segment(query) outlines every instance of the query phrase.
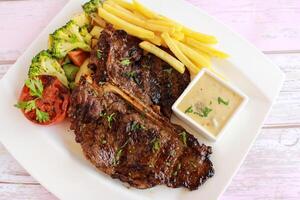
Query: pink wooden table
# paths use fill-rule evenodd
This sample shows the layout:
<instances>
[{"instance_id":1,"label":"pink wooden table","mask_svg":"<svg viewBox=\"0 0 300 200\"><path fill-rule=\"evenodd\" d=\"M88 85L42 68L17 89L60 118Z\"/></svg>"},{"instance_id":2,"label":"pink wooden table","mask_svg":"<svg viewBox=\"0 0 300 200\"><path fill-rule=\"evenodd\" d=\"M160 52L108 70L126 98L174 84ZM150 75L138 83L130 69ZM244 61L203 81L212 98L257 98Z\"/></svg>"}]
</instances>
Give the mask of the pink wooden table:
<instances>
[{"instance_id":1,"label":"pink wooden table","mask_svg":"<svg viewBox=\"0 0 300 200\"><path fill-rule=\"evenodd\" d=\"M221 199L226 200L300 200L300 194L300 64L300 0L268 0L264 1L254 0L188 0L204 9L224 22L256 44L260 48L286 73L286 80L279 97L257 140L242 166ZM0 79L3 75L51 19L68 0L24 0L20 1L0 0ZM0 144L0 200L53 200L57 199L28 174Z\"/></svg>"}]
</instances>

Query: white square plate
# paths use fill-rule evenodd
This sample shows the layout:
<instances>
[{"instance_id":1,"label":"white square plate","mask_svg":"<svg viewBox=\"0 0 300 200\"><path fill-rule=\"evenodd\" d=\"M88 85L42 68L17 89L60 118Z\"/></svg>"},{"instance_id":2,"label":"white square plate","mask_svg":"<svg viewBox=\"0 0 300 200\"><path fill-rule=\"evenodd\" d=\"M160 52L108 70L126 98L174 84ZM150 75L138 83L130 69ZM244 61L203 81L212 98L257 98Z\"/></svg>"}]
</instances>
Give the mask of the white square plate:
<instances>
[{"instance_id":1,"label":"white square plate","mask_svg":"<svg viewBox=\"0 0 300 200\"><path fill-rule=\"evenodd\" d=\"M84 158L79 145L75 143L73 133L68 131L68 122L56 126L46 127L37 126L28 122L19 110L13 107L17 100L27 74L28 67L33 56L41 50L47 47L47 36L58 27L64 24L74 14L81 12L81 5L84 0L71 0L61 12L41 34L37 39L10 69L0 82L1 97L0 102L0 117L1 127L0 140L25 169L43 185L60 199L81 200L86 199L90 200L103 199L170 199L192 199L215 200L222 193L241 164L258 133L280 89L284 79L284 74L253 46L219 22L198 9L181 0L140 0L145 4L156 11L174 19L194 29L217 36L223 50L230 54L231 58L227 60L215 60L216 69L236 85L249 97L249 101L245 108L227 129L227 133L215 143L210 143L201 137L200 140L213 147L212 159L216 172L214 177L210 179L197 190L191 192L185 189L171 189L164 186L160 186L146 190L140 190L124 187L118 180L114 180L97 170Z\"/></svg>"}]
</instances>

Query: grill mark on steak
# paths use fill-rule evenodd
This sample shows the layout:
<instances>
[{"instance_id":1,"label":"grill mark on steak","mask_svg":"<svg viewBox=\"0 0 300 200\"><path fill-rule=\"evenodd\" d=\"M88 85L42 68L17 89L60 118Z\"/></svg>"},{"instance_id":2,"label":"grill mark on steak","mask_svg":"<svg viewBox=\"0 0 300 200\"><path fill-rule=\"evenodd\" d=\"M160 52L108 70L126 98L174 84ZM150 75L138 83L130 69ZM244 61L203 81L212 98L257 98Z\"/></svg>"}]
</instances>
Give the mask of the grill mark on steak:
<instances>
[{"instance_id":1,"label":"grill mark on steak","mask_svg":"<svg viewBox=\"0 0 300 200\"><path fill-rule=\"evenodd\" d=\"M114 30L110 25L107 28L103 30L100 36L99 41L95 48L91 51L90 67L94 72L94 80L98 83L106 82L107 81L116 85L130 95L136 97L169 119L172 113L171 108L172 105L181 94L190 82L190 76L187 69L183 75L179 73L166 63L157 57L151 54L144 55L143 50L137 45L141 42L139 39L129 35L125 32L120 30ZM125 60L131 61L125 65L121 63ZM98 52L101 52L101 58L96 57Z\"/></svg>"},{"instance_id":2,"label":"grill mark on steak","mask_svg":"<svg viewBox=\"0 0 300 200\"><path fill-rule=\"evenodd\" d=\"M122 90L108 83L99 86L83 83L72 92L70 106L68 113L71 120L71 129L75 131L76 141L81 144L85 156L100 170L111 176L113 178L117 178L137 188L145 189L161 184L165 184L170 187L184 187L194 190L212 176L214 172L209 157L211 153L211 148L202 144L200 145L194 136L188 133L180 126L172 124L163 117L150 110L145 113L143 113L147 108L145 103L140 101L134 97L127 96ZM182 138L182 132L186 133L186 144Z\"/></svg>"}]
</instances>

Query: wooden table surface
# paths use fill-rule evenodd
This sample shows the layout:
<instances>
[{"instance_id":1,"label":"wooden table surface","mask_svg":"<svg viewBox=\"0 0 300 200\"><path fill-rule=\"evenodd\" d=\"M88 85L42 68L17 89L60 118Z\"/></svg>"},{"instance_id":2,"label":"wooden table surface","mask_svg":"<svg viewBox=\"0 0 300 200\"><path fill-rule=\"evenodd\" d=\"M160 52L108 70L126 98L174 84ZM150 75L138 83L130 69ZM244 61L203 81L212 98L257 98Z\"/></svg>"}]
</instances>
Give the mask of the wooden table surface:
<instances>
[{"instance_id":1,"label":"wooden table surface","mask_svg":"<svg viewBox=\"0 0 300 200\"><path fill-rule=\"evenodd\" d=\"M267 53L267 56L286 73L286 80L283 87L270 115L266 121L256 142L247 157L245 161L221 199L226 200L300 200L300 51L292 49L282 48L286 50L273 49L275 53ZM22 1L0 0L0 79L38 34L49 22L53 17L63 6L67 0L24 0ZM28 174L0 144L0 200L53 200L57 199ZM237 10L232 10L230 6L218 9L222 11L222 16L226 15L227 19L232 19L230 22L234 25L237 14ZM299 12L300 8L299 0L267 0L271 3L275 4L292 2L295 9ZM198 1L199 5L207 6L208 9L214 6L199 0L189 0L195 3ZM242 8L237 15L241 18L246 14ZM278 37L284 38L285 31L276 33ZM268 10L263 10L257 9L256 12L268 12ZM299 18L294 20L299 24L295 29L300 27ZM277 24L270 19L269 23L274 23L274 28ZM260 40L258 46L262 45ZM213 8L209 11L213 12ZM298 45L300 50L300 42Z\"/></svg>"}]
</instances>

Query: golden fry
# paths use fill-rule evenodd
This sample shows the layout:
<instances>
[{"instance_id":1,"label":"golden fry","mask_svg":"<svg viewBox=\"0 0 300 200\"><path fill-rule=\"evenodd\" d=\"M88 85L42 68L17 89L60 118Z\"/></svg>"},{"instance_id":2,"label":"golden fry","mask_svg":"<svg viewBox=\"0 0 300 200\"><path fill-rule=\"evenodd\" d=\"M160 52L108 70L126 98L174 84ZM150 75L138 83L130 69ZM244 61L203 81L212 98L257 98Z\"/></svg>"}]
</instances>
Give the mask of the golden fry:
<instances>
[{"instance_id":1,"label":"golden fry","mask_svg":"<svg viewBox=\"0 0 300 200\"><path fill-rule=\"evenodd\" d=\"M207 59L196 51L188 46L178 41L174 40L174 41L185 55L200 67L211 67L211 63L210 60Z\"/></svg>"},{"instance_id":2,"label":"golden fry","mask_svg":"<svg viewBox=\"0 0 300 200\"><path fill-rule=\"evenodd\" d=\"M131 14L126 13L128 12L123 12L122 10L118 10L117 8L112 7L112 6L107 4L103 4L103 8L108 12L111 14L121 18L122 19L135 25L140 26L144 28L145 28L146 24L146 22Z\"/></svg>"},{"instance_id":3,"label":"golden fry","mask_svg":"<svg viewBox=\"0 0 300 200\"><path fill-rule=\"evenodd\" d=\"M147 39L148 41L158 46L161 46L162 44L162 40L160 36L154 35L156 36L152 39Z\"/></svg>"},{"instance_id":4,"label":"golden fry","mask_svg":"<svg viewBox=\"0 0 300 200\"><path fill-rule=\"evenodd\" d=\"M152 19L159 19L160 17L160 15L159 15L147 8L136 0L133 0L133 5L135 9L146 17Z\"/></svg>"},{"instance_id":5,"label":"golden fry","mask_svg":"<svg viewBox=\"0 0 300 200\"><path fill-rule=\"evenodd\" d=\"M94 13L93 12L90 16L92 20L92 23L91 24L95 26L96 25L101 26L99 27L105 28L106 26L106 22L96 14Z\"/></svg>"},{"instance_id":6,"label":"golden fry","mask_svg":"<svg viewBox=\"0 0 300 200\"><path fill-rule=\"evenodd\" d=\"M175 29L174 27L170 27L162 25L155 24L151 23L148 22L148 24L147 22L145 28L151 30L151 31L160 32L167 32L171 34L174 34L176 30Z\"/></svg>"},{"instance_id":7,"label":"golden fry","mask_svg":"<svg viewBox=\"0 0 300 200\"><path fill-rule=\"evenodd\" d=\"M168 33L164 32L161 36L165 42L168 46L169 48L180 61L188 68L191 73L196 74L198 73L199 69L186 57L180 49L175 43Z\"/></svg>"},{"instance_id":8,"label":"golden fry","mask_svg":"<svg viewBox=\"0 0 300 200\"><path fill-rule=\"evenodd\" d=\"M149 19L148 18L147 23L150 23L160 25L171 27L172 27L176 26L172 23L167 21L155 19Z\"/></svg>"},{"instance_id":9,"label":"golden fry","mask_svg":"<svg viewBox=\"0 0 300 200\"><path fill-rule=\"evenodd\" d=\"M134 10L134 5L131 3L127 2L123 0L110 0L117 4L126 9L132 11Z\"/></svg>"},{"instance_id":10,"label":"golden fry","mask_svg":"<svg viewBox=\"0 0 300 200\"><path fill-rule=\"evenodd\" d=\"M129 14L133 14L131 11L123 7L116 3L111 0L107 0L109 1L105 1L103 4L103 5L106 4L110 5L115 8L124 12L128 13Z\"/></svg>"},{"instance_id":11,"label":"golden fry","mask_svg":"<svg viewBox=\"0 0 300 200\"><path fill-rule=\"evenodd\" d=\"M183 27L182 31L186 36L190 36L189 37L199 41L200 42L207 44L214 44L218 43L217 39L213 36L197 32L194 31L186 27Z\"/></svg>"},{"instance_id":12,"label":"golden fry","mask_svg":"<svg viewBox=\"0 0 300 200\"><path fill-rule=\"evenodd\" d=\"M116 16L111 14L102 8L98 8L98 12L99 16L106 20L108 22L126 31L128 34L141 38L149 39L153 39L155 36L154 32L150 31L132 24L127 22L120 18Z\"/></svg>"},{"instance_id":13,"label":"golden fry","mask_svg":"<svg viewBox=\"0 0 300 200\"><path fill-rule=\"evenodd\" d=\"M133 13L135 16L143 20L144 20L148 19L143 15L137 11L135 10L134 9Z\"/></svg>"},{"instance_id":14,"label":"golden fry","mask_svg":"<svg viewBox=\"0 0 300 200\"><path fill-rule=\"evenodd\" d=\"M181 32L183 28L183 27L184 26L179 23L171 19L164 16L160 16L160 20L164 22L167 22L173 25L174 26L175 26L176 31L177 31Z\"/></svg>"},{"instance_id":15,"label":"golden fry","mask_svg":"<svg viewBox=\"0 0 300 200\"><path fill-rule=\"evenodd\" d=\"M188 37L186 37L185 40L186 44L195 48L213 57L224 58L224 59L229 57L229 55L212 47L205 45L198 41L192 38Z\"/></svg>"},{"instance_id":16,"label":"golden fry","mask_svg":"<svg viewBox=\"0 0 300 200\"><path fill-rule=\"evenodd\" d=\"M184 73L185 69L184 64L182 63L178 60L166 52L162 50L154 45L146 41L144 41L139 44L139 45L141 48L151 53L160 58L169 64L180 73Z\"/></svg>"},{"instance_id":17,"label":"golden fry","mask_svg":"<svg viewBox=\"0 0 300 200\"><path fill-rule=\"evenodd\" d=\"M171 34L171 37L175 39L175 40L182 41L183 41L185 36L184 35L182 32L175 31L175 32Z\"/></svg>"},{"instance_id":18,"label":"golden fry","mask_svg":"<svg viewBox=\"0 0 300 200\"><path fill-rule=\"evenodd\" d=\"M99 38L101 33L103 30L103 28L99 26L94 26L90 33L93 37L98 39Z\"/></svg>"}]
</instances>

